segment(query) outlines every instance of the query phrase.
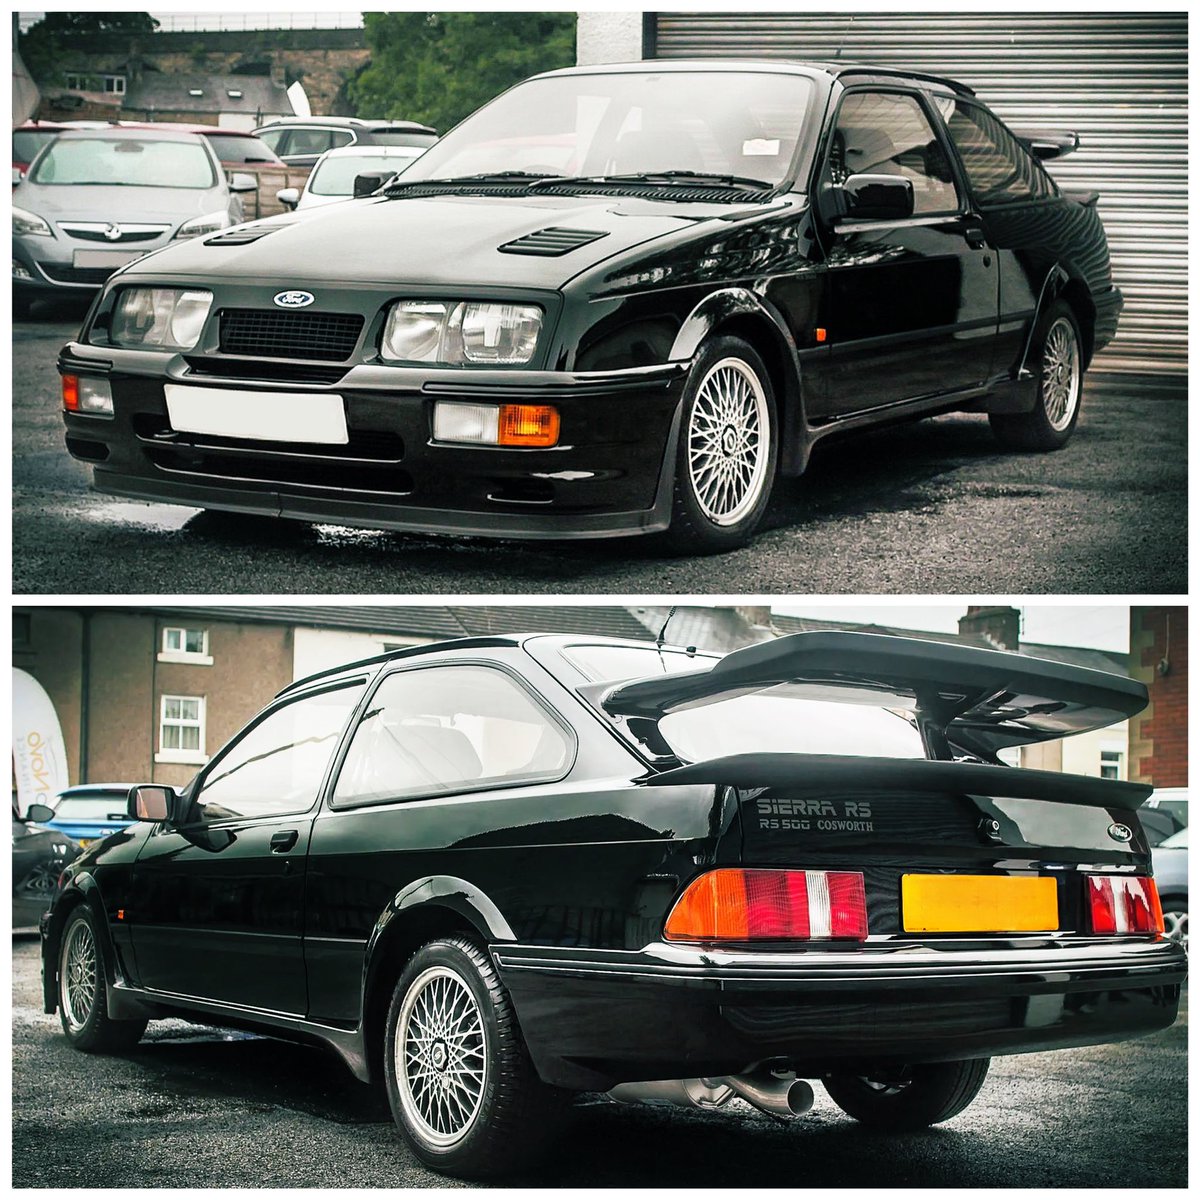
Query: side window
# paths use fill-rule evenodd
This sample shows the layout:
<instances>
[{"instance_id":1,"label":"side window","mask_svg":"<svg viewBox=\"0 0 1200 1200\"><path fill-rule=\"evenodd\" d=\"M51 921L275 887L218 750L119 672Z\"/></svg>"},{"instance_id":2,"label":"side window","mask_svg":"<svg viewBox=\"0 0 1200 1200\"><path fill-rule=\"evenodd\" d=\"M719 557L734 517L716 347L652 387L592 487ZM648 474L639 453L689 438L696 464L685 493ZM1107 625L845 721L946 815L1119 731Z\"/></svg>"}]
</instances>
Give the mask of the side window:
<instances>
[{"instance_id":1,"label":"side window","mask_svg":"<svg viewBox=\"0 0 1200 1200\"><path fill-rule=\"evenodd\" d=\"M825 181L837 184L856 174L888 174L910 179L914 192L914 216L955 212L960 206L947 154L916 97L895 93L854 92L846 96L840 108L826 166Z\"/></svg>"},{"instance_id":2,"label":"side window","mask_svg":"<svg viewBox=\"0 0 1200 1200\"><path fill-rule=\"evenodd\" d=\"M277 128L264 131L258 135L259 139L269 147L277 155L281 153L281 146L287 132L287 128Z\"/></svg>"},{"instance_id":3,"label":"side window","mask_svg":"<svg viewBox=\"0 0 1200 1200\"><path fill-rule=\"evenodd\" d=\"M254 726L212 764L193 800L192 820L206 823L232 817L253 817L306 812L315 802L323 775L350 714L361 693L361 685L353 685L304 697L281 706Z\"/></svg>"},{"instance_id":4,"label":"side window","mask_svg":"<svg viewBox=\"0 0 1200 1200\"><path fill-rule=\"evenodd\" d=\"M947 127L960 156L969 182L977 200L982 205L1049 197L1055 194L1054 186L1040 165L994 115L980 107L956 100L953 113L947 117Z\"/></svg>"},{"instance_id":5,"label":"side window","mask_svg":"<svg viewBox=\"0 0 1200 1200\"><path fill-rule=\"evenodd\" d=\"M288 144L287 151L288 155L318 155L323 153L334 145L333 135L327 130L311 128L294 128L290 131L291 135Z\"/></svg>"},{"instance_id":6,"label":"side window","mask_svg":"<svg viewBox=\"0 0 1200 1200\"><path fill-rule=\"evenodd\" d=\"M573 753L572 741L562 727L508 674L493 668L465 664L398 671L382 681L356 731L334 789L334 806L388 801L507 784L516 784L559 778L567 770Z\"/></svg>"},{"instance_id":7,"label":"side window","mask_svg":"<svg viewBox=\"0 0 1200 1200\"><path fill-rule=\"evenodd\" d=\"M328 132L329 144L327 148L336 148L351 144L354 140L354 136L349 130L333 130Z\"/></svg>"}]
</instances>

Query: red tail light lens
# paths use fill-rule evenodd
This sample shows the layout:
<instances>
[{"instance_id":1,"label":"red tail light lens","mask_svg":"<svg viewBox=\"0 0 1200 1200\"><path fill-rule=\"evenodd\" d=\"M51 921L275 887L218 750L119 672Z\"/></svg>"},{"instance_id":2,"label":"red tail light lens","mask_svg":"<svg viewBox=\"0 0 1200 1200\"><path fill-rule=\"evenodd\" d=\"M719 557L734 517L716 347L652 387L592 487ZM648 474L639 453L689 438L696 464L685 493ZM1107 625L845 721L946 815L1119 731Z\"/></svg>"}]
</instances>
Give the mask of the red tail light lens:
<instances>
[{"instance_id":1,"label":"red tail light lens","mask_svg":"<svg viewBox=\"0 0 1200 1200\"><path fill-rule=\"evenodd\" d=\"M79 408L79 381L77 376L64 374L61 378L63 408L68 411L78 412Z\"/></svg>"},{"instance_id":2,"label":"red tail light lens","mask_svg":"<svg viewBox=\"0 0 1200 1200\"><path fill-rule=\"evenodd\" d=\"M699 876L685 889L667 919L663 936L672 941L718 941L842 939L861 941L868 937L864 877L856 872L721 868Z\"/></svg>"},{"instance_id":3,"label":"red tail light lens","mask_svg":"<svg viewBox=\"0 0 1200 1200\"><path fill-rule=\"evenodd\" d=\"M1155 882L1152 878L1104 875L1090 875L1085 877L1091 932L1095 934L1162 934L1164 930L1162 907Z\"/></svg>"}]
</instances>

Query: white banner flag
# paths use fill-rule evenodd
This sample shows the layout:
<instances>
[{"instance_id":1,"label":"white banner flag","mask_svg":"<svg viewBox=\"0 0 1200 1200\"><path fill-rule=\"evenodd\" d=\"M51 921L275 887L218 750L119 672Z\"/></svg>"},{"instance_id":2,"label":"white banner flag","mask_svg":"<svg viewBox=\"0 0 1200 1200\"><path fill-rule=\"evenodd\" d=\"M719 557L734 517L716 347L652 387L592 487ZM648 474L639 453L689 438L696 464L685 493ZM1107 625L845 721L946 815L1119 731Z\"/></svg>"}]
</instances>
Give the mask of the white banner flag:
<instances>
[{"instance_id":1,"label":"white banner flag","mask_svg":"<svg viewBox=\"0 0 1200 1200\"><path fill-rule=\"evenodd\" d=\"M52 805L60 792L69 786L67 755L59 721L52 701L39 682L26 671L13 667L12 710L12 747L19 813L23 816L31 804Z\"/></svg>"}]
</instances>

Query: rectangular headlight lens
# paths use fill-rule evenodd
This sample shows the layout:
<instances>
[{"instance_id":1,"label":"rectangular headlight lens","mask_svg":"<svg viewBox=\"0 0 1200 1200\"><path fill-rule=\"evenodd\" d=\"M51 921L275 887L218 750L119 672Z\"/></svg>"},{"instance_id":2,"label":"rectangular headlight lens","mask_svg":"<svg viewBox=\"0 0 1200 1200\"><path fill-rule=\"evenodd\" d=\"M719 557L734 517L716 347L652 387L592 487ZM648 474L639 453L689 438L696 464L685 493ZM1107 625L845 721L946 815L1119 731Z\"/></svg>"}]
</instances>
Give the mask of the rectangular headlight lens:
<instances>
[{"instance_id":1,"label":"rectangular headlight lens","mask_svg":"<svg viewBox=\"0 0 1200 1200\"><path fill-rule=\"evenodd\" d=\"M403 300L396 303L389 312L382 339L382 358L391 361L462 365L466 363L508 365L528 363L533 357L542 325L542 310L536 305L474 302Z\"/></svg>"},{"instance_id":2,"label":"rectangular headlight lens","mask_svg":"<svg viewBox=\"0 0 1200 1200\"><path fill-rule=\"evenodd\" d=\"M409 362L446 362L440 354L450 309L448 303L432 301L402 301L394 305L388 317L383 336L383 354L386 359Z\"/></svg>"},{"instance_id":3,"label":"rectangular headlight lens","mask_svg":"<svg viewBox=\"0 0 1200 1200\"><path fill-rule=\"evenodd\" d=\"M528 363L533 356L541 326L542 315L540 308L530 305L483 303L469 303L462 306L462 345L465 358L472 362L505 364Z\"/></svg>"},{"instance_id":4,"label":"rectangular headlight lens","mask_svg":"<svg viewBox=\"0 0 1200 1200\"><path fill-rule=\"evenodd\" d=\"M110 328L109 340L112 344L127 348L157 348L171 350L191 350L198 342L213 301L212 293L204 290L134 287L123 289L114 307Z\"/></svg>"}]
</instances>

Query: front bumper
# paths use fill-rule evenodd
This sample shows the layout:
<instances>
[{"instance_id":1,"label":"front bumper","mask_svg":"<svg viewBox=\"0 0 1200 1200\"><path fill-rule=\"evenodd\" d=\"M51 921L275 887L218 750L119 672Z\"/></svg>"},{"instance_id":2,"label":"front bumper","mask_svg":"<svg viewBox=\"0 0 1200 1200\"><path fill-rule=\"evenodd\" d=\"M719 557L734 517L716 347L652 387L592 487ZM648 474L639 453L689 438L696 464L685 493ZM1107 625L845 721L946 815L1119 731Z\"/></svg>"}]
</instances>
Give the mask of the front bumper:
<instances>
[{"instance_id":1,"label":"front bumper","mask_svg":"<svg viewBox=\"0 0 1200 1200\"><path fill-rule=\"evenodd\" d=\"M74 457L91 464L97 491L140 499L322 522L424 532L540 538L618 536L666 529L686 364L610 372L476 371L355 366L334 384L270 383L196 375L184 357L72 344L59 357L60 372L108 378L115 402L113 418L65 413L67 447ZM350 444L337 446L239 440L174 431L169 422L163 386L167 382L244 391L333 393L344 398ZM548 451L438 444L431 437L433 405L440 399L478 403L523 401L555 404L561 416L560 444Z\"/></svg>"},{"instance_id":2,"label":"front bumper","mask_svg":"<svg viewBox=\"0 0 1200 1200\"><path fill-rule=\"evenodd\" d=\"M535 1064L547 1083L603 1091L620 1081L733 1075L765 1060L784 1059L803 1075L999 1055L1119 1041L1166 1027L1175 1020L1187 954L1173 942L1066 940L1032 946L1010 943L951 948L885 945L846 950L763 951L706 949L659 943L638 952L583 950L501 944L492 948L502 979L509 990Z\"/></svg>"}]
</instances>

